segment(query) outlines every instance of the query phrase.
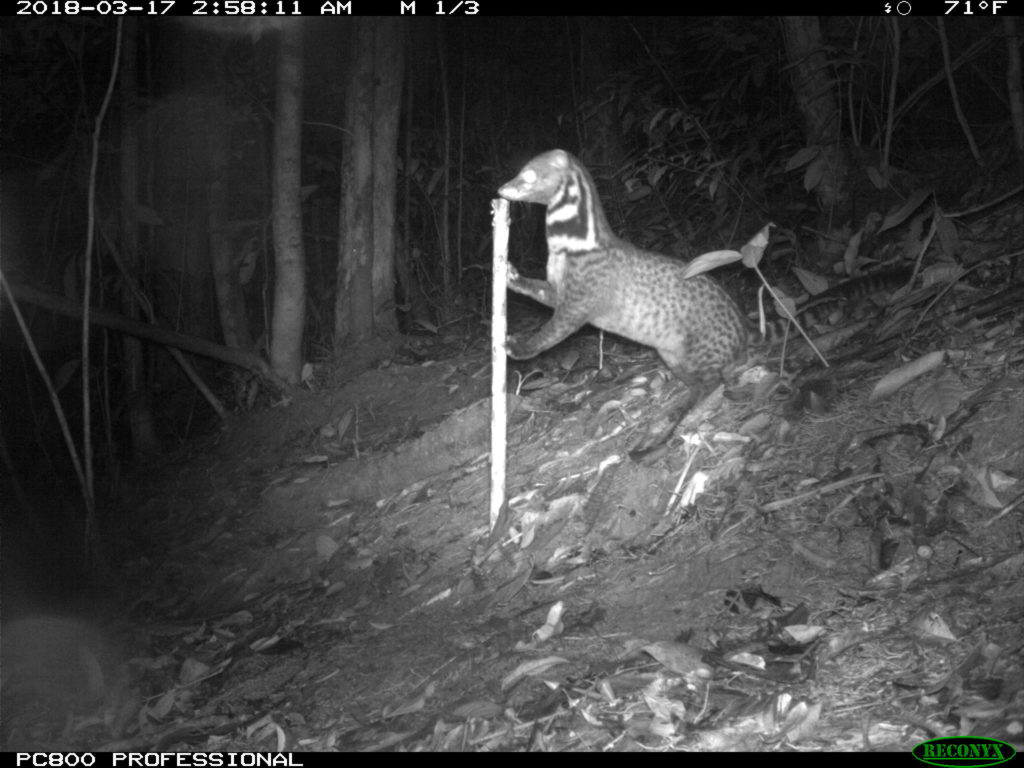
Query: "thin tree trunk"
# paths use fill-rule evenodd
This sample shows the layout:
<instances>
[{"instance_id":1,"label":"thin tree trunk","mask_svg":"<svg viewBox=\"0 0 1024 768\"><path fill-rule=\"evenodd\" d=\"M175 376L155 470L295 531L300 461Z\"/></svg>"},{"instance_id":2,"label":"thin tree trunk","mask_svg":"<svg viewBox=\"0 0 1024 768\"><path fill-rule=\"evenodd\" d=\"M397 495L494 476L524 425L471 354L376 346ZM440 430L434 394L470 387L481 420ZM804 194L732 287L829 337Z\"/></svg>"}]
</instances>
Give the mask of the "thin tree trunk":
<instances>
[{"instance_id":1,"label":"thin tree trunk","mask_svg":"<svg viewBox=\"0 0 1024 768\"><path fill-rule=\"evenodd\" d=\"M793 88L799 108L804 118L807 145L820 147L820 154L814 162L821 164L814 191L823 211L830 212L843 207L848 198L846 183L848 169L845 153L840 142L840 122L838 105L822 37L818 16L782 17L782 25L788 56L791 66Z\"/></svg>"},{"instance_id":2,"label":"thin tree trunk","mask_svg":"<svg viewBox=\"0 0 1024 768\"><path fill-rule=\"evenodd\" d=\"M275 251L275 288L270 358L275 373L289 383L300 381L302 362L302 344L305 315L305 258L302 234L301 199L301 138L303 67L302 25L297 22L282 26L278 53L276 95L277 99L274 136L273 235Z\"/></svg>"},{"instance_id":3,"label":"thin tree trunk","mask_svg":"<svg viewBox=\"0 0 1024 768\"><path fill-rule=\"evenodd\" d=\"M237 256L233 251L233 241L230 235L230 196L228 186L231 159L230 142L231 119L227 99L227 82L224 59L224 50L222 47L211 62L214 93L210 101L215 105L207 122L207 138L212 172L209 193L209 245L215 294L221 331L225 344L230 347L249 350L253 347L238 270L239 265Z\"/></svg>"},{"instance_id":4,"label":"thin tree trunk","mask_svg":"<svg viewBox=\"0 0 1024 768\"><path fill-rule=\"evenodd\" d=\"M439 67L439 77L443 115L442 136L443 145L442 154L442 168L443 178L440 220L440 247L444 306L449 309L453 304L454 295L450 235L450 195L452 130L446 49L445 27L438 25L436 38Z\"/></svg>"},{"instance_id":5,"label":"thin tree trunk","mask_svg":"<svg viewBox=\"0 0 1024 768\"><path fill-rule=\"evenodd\" d=\"M374 24L376 19L369 17L352 18L351 55L347 80L342 150L341 181L342 196L339 231L339 264L335 314L335 349L367 339L373 333L373 232L372 227L373 211L372 154Z\"/></svg>"},{"instance_id":6,"label":"thin tree trunk","mask_svg":"<svg viewBox=\"0 0 1024 768\"><path fill-rule=\"evenodd\" d=\"M403 22L400 18L385 17L378 20L375 28L373 120L373 255L372 272L374 329L377 334L392 335L398 332L397 317L394 307L395 219L398 166L398 138L404 67Z\"/></svg>"},{"instance_id":7,"label":"thin tree trunk","mask_svg":"<svg viewBox=\"0 0 1024 768\"><path fill-rule=\"evenodd\" d=\"M1024 76L1022 72L1021 49L1022 41L1016 18L1007 15L1003 20L1003 25L1007 55L1007 67L1006 71L1007 91L1010 109L1011 121L1019 167L1024 171Z\"/></svg>"},{"instance_id":8,"label":"thin tree trunk","mask_svg":"<svg viewBox=\"0 0 1024 768\"><path fill-rule=\"evenodd\" d=\"M130 278L137 280L143 271L140 263L138 207L139 201L139 151L138 116L135 106L138 101L137 45L138 37L137 19L126 19L123 31L124 52L119 83L122 98L120 168L122 197L120 247L128 274L124 279L121 294L121 302L126 314L133 319L139 316L140 309L127 282ZM152 409L152 400L146 378L145 358L141 341L126 335L122 340L129 407L128 412L132 449L139 455L155 455L161 452Z\"/></svg>"}]
</instances>

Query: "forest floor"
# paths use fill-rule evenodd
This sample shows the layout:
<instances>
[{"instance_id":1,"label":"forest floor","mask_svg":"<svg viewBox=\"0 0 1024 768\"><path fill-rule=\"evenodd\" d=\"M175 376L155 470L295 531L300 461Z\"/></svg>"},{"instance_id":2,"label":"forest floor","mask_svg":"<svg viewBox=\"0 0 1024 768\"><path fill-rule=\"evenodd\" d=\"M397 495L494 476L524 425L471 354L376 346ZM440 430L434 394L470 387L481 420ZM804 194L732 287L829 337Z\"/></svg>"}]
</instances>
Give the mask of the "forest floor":
<instances>
[{"instance_id":1,"label":"forest floor","mask_svg":"<svg viewBox=\"0 0 1024 768\"><path fill-rule=\"evenodd\" d=\"M489 531L490 366L486 340L412 339L399 353L346 380L338 369L320 369L306 392L235 417L221 431L127 480L121 504L129 513L114 541L121 619L37 615L6 629L5 664L21 665L22 686L9 693L5 731L8 749L182 750L905 750L934 737L974 734L1021 744L1024 713L1022 487L1024 473L1024 339L1019 302L953 323L934 309L918 326L928 302L886 304L883 317L830 353L831 367L781 379L772 357L757 382L713 396L686 418L664 450L637 462L627 452L651 414L681 390L651 351L587 331L535 360L516 366L509 380L507 515ZM1006 286L1011 265L948 300L969 304Z\"/></svg>"}]
</instances>

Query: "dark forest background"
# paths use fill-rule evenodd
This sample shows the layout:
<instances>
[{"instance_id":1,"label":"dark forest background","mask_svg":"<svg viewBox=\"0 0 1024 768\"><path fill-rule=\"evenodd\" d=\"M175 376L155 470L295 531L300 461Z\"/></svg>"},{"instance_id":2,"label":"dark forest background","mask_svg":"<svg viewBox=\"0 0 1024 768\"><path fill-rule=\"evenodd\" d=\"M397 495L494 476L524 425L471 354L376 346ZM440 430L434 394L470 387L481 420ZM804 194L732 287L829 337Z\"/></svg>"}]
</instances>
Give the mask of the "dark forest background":
<instances>
[{"instance_id":1,"label":"dark forest background","mask_svg":"<svg viewBox=\"0 0 1024 768\"><path fill-rule=\"evenodd\" d=\"M69 421L68 432L81 445L83 372L91 385L89 422L101 495L133 456L156 454L215 424L214 414L257 405L254 394L299 381L307 361L347 371L390 352L410 333L472 339L485 335L491 251L491 198L532 155L560 146L578 155L595 176L614 229L637 245L686 258L714 248L737 246L771 220L778 228L766 270L777 277L797 266L831 276L883 260L864 225L923 189L935 189L941 203L981 200L1020 180L1020 36L1015 23L998 19L703 17L506 17L492 18L307 20L299 24L127 19L121 30L109 19L6 20L0 32L2 108L2 279L20 291L21 313ZM2 299L2 441L8 494L79 488L55 413L5 293ZM179 335L160 346L102 330L93 333L84 371L79 321L62 315L81 305L88 285L91 308L210 343L202 358L186 352L194 378L169 353ZM290 197L301 217L291 275L305 275L304 293L287 297L301 312L290 328L295 347L275 357L275 300L284 246L275 242L276 205ZM541 210L515 209L512 260L526 272L540 274L545 257ZM861 264L844 264L843 253L852 232L865 232ZM302 145L289 178L276 145L290 139ZM289 138L280 94L290 92L300 120ZM376 187L359 186L360 162Z\"/></svg>"}]
</instances>

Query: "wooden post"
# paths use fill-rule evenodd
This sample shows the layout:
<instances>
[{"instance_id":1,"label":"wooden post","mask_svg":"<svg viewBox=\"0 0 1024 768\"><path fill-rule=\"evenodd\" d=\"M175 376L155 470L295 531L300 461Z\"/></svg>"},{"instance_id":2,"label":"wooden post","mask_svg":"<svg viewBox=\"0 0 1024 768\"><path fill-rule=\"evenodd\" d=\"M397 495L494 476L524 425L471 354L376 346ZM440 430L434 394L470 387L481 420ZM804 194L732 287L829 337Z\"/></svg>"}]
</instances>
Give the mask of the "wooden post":
<instances>
[{"instance_id":1,"label":"wooden post","mask_svg":"<svg viewBox=\"0 0 1024 768\"><path fill-rule=\"evenodd\" d=\"M508 248L509 236L509 202L503 199L493 199L492 206L493 251L491 341L492 377L491 447L490 530L494 530L505 502L506 465L507 449L506 437L507 415L506 383L507 379L507 355L506 351L507 319Z\"/></svg>"}]
</instances>

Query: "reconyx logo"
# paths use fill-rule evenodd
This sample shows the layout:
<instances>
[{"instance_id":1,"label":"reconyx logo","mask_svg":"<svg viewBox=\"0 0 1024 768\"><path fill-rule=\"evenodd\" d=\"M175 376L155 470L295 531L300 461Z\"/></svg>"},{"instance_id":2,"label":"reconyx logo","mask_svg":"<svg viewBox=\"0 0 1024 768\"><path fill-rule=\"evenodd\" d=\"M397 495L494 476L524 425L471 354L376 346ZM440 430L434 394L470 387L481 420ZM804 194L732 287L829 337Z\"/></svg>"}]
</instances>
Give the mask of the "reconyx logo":
<instances>
[{"instance_id":1,"label":"reconyx logo","mask_svg":"<svg viewBox=\"0 0 1024 768\"><path fill-rule=\"evenodd\" d=\"M1015 756L1015 749L1011 745L1001 741L980 737L949 737L935 739L923 742L914 747L912 753L917 759L934 766L965 768L979 768L996 765L1006 762Z\"/></svg>"}]
</instances>

